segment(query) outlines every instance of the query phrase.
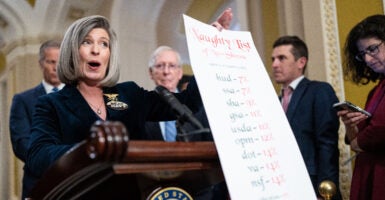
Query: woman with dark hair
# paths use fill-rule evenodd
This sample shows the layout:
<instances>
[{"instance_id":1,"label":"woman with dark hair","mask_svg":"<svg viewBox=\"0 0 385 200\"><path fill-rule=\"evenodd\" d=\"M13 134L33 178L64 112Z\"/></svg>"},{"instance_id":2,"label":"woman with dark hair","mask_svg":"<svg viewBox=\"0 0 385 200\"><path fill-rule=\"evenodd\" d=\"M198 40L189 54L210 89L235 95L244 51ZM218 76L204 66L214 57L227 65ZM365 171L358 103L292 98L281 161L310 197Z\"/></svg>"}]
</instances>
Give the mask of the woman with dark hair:
<instances>
[{"instance_id":1,"label":"woman with dark hair","mask_svg":"<svg viewBox=\"0 0 385 200\"><path fill-rule=\"evenodd\" d=\"M377 199L384 199L385 193L385 94L385 82L384 78L385 72L385 15L373 15L365 19L352 28L347 38L344 51L345 55L345 75L351 79L356 84L366 85L370 82L378 82L377 86L372 89L368 96L365 107L366 110L371 113L371 117L361 113L344 110L338 112L346 128L346 142L351 145L351 149L357 153L352 180L350 200Z\"/></svg>"}]
</instances>

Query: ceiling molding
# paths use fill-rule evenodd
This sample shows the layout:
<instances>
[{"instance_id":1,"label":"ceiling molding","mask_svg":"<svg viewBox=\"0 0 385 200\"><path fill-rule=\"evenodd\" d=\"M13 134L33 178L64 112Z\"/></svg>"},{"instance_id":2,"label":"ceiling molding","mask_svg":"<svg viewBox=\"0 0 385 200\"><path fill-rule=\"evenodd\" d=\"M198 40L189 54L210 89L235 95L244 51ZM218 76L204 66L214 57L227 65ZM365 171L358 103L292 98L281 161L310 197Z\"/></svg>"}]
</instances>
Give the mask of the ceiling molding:
<instances>
[{"instance_id":1,"label":"ceiling molding","mask_svg":"<svg viewBox=\"0 0 385 200\"><path fill-rule=\"evenodd\" d=\"M27 2L32 6L30 7L34 7L35 6L36 0L27 0Z\"/></svg>"},{"instance_id":2,"label":"ceiling molding","mask_svg":"<svg viewBox=\"0 0 385 200\"><path fill-rule=\"evenodd\" d=\"M0 28L5 29L8 25L8 23L3 16L0 15Z\"/></svg>"},{"instance_id":3,"label":"ceiling molding","mask_svg":"<svg viewBox=\"0 0 385 200\"><path fill-rule=\"evenodd\" d=\"M84 9L78 8L71 6L69 9L68 14L69 15L67 15L70 20L76 20L81 18L84 17L86 11Z\"/></svg>"}]
</instances>

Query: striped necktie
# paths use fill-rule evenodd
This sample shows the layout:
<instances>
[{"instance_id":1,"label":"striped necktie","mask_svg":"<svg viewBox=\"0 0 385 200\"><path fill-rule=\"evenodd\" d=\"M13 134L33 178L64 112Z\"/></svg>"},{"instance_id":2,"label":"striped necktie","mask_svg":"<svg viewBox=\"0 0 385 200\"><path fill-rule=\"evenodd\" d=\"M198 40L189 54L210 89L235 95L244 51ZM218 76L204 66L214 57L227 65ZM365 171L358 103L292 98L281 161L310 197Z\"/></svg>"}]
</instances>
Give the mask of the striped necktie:
<instances>
[{"instance_id":1,"label":"striped necktie","mask_svg":"<svg viewBox=\"0 0 385 200\"><path fill-rule=\"evenodd\" d=\"M175 121L166 121L165 124L165 141L169 141L171 142L176 141L176 130Z\"/></svg>"}]
</instances>

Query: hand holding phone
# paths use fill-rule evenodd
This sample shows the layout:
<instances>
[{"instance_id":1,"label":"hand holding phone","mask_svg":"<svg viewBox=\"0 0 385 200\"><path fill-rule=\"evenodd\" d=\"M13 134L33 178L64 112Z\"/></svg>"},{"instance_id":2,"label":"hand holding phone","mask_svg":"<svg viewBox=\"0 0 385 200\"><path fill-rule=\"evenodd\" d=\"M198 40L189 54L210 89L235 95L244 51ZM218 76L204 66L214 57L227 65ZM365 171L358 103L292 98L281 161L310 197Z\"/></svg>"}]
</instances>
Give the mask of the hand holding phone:
<instances>
[{"instance_id":1,"label":"hand holding phone","mask_svg":"<svg viewBox=\"0 0 385 200\"><path fill-rule=\"evenodd\" d=\"M348 110L354 112L360 112L368 116L369 117L371 117L371 113L370 113L363 109L359 107L348 101L343 101L345 102L340 102L333 104L333 107L339 111L342 110Z\"/></svg>"}]
</instances>

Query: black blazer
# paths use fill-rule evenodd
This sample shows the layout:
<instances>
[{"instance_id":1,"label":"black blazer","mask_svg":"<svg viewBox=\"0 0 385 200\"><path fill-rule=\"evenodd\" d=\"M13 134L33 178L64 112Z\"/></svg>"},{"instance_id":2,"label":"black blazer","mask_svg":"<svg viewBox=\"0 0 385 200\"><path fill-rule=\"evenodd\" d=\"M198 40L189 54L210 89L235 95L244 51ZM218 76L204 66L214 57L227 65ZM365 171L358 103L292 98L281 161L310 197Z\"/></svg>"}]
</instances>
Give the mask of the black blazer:
<instances>
[{"instance_id":1,"label":"black blazer","mask_svg":"<svg viewBox=\"0 0 385 200\"><path fill-rule=\"evenodd\" d=\"M304 78L293 92L286 115L295 137L307 168L308 172L312 179L313 187L318 195L318 185L324 180L332 180L338 187L339 179L339 158L338 139L339 119L332 105L339 101L331 85L325 82L314 81Z\"/></svg>"},{"instance_id":2,"label":"black blazer","mask_svg":"<svg viewBox=\"0 0 385 200\"><path fill-rule=\"evenodd\" d=\"M9 127L10 129L10 136L12 144L13 151L17 158L25 162L30 138L30 134L32 122L32 117L35 110L35 106L37 102L38 97L46 94L43 84L40 84L35 87L18 94L13 97L10 113ZM25 199L26 195L32 188L37 178L30 173L26 172L27 171L24 166L24 171L22 183L22 198Z\"/></svg>"},{"instance_id":3,"label":"black blazer","mask_svg":"<svg viewBox=\"0 0 385 200\"><path fill-rule=\"evenodd\" d=\"M16 94L13 98L10 113L10 119L9 124L11 141L13 150L17 158L25 162L27 149L30 137L30 133L32 121L32 118L37 100L38 97L46 94L45 90L42 84L40 84L35 87L18 94Z\"/></svg>"},{"instance_id":4,"label":"black blazer","mask_svg":"<svg viewBox=\"0 0 385 200\"><path fill-rule=\"evenodd\" d=\"M35 175L40 177L48 167L62 155L77 143L87 138L89 134L89 129L94 122L100 119L87 103L75 86L67 85L61 91L40 97L37 104L35 113L32 124L32 132L29 149L26 162L29 170ZM164 103L157 93L153 91L147 91L137 85L133 82L124 82L110 88L104 88L104 94L118 94L118 100L127 104L129 109L123 110L115 110L107 107L107 120L122 122L128 130L130 139L144 139L144 125L145 121L164 121L176 119L170 107ZM196 84L194 80L183 93L175 94L179 101L187 105L192 111L197 111L202 104ZM105 96L105 103L109 101Z\"/></svg>"},{"instance_id":5,"label":"black blazer","mask_svg":"<svg viewBox=\"0 0 385 200\"><path fill-rule=\"evenodd\" d=\"M159 122L146 122L145 125L145 134L146 139L151 140L164 140L164 138L162 134Z\"/></svg>"}]
</instances>

